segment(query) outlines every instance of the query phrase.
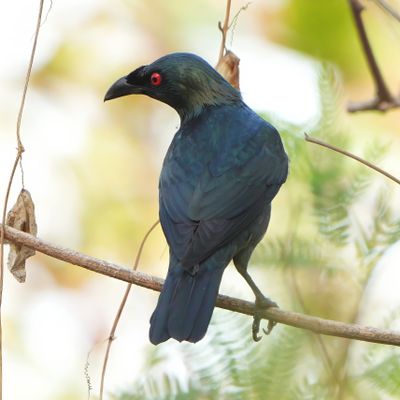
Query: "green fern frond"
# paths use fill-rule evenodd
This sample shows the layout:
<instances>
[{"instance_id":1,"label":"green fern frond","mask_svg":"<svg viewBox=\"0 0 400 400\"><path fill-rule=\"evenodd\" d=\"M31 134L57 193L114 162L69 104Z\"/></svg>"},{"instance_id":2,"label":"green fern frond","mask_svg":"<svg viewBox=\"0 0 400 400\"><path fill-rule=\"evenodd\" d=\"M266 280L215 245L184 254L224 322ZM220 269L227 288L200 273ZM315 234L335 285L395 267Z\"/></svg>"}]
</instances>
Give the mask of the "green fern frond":
<instances>
[{"instance_id":1,"label":"green fern frond","mask_svg":"<svg viewBox=\"0 0 400 400\"><path fill-rule=\"evenodd\" d=\"M400 219L389 205L390 198L387 194L385 187L378 193L372 206L368 221L363 218L363 223L355 219L356 233L354 243L357 254L366 273L366 277L380 259L390 245L400 240Z\"/></svg>"},{"instance_id":2,"label":"green fern frond","mask_svg":"<svg viewBox=\"0 0 400 400\"><path fill-rule=\"evenodd\" d=\"M301 371L299 368L301 359L305 351L306 334L300 330L288 327L282 327L274 333L274 337L268 338L269 342L264 349L260 349L259 360L253 367L251 377L252 399L262 400L267 399L281 399L279 400L291 399L292 390L297 384Z\"/></svg>"},{"instance_id":3,"label":"green fern frond","mask_svg":"<svg viewBox=\"0 0 400 400\"><path fill-rule=\"evenodd\" d=\"M365 372L362 378L367 380L374 386L380 389L381 391L398 398L400 397L400 355L397 351L397 354L394 354Z\"/></svg>"},{"instance_id":4,"label":"green fern frond","mask_svg":"<svg viewBox=\"0 0 400 400\"><path fill-rule=\"evenodd\" d=\"M331 400L335 398L334 393L332 393L332 387L318 380L310 378L304 378L301 382L292 389L291 398L293 400Z\"/></svg>"},{"instance_id":5,"label":"green fern frond","mask_svg":"<svg viewBox=\"0 0 400 400\"><path fill-rule=\"evenodd\" d=\"M321 133L320 137L328 138L333 137L337 138L337 133L339 130L338 121L340 121L340 112L343 95L343 91L338 69L332 64L326 62L321 64L318 73L318 80L320 103L320 110L319 119L316 125L317 129ZM340 139L346 140L343 135Z\"/></svg>"},{"instance_id":6,"label":"green fern frond","mask_svg":"<svg viewBox=\"0 0 400 400\"><path fill-rule=\"evenodd\" d=\"M279 237L269 238L265 240L259 245L252 258L253 262L260 265L266 265L270 267L304 269L323 269L329 272L334 272L338 265L342 266L346 264L344 260L340 257L335 250L335 246L322 238L317 236L311 236L306 238L299 236L294 236L290 237ZM330 254L329 258L325 255Z\"/></svg>"}]
</instances>

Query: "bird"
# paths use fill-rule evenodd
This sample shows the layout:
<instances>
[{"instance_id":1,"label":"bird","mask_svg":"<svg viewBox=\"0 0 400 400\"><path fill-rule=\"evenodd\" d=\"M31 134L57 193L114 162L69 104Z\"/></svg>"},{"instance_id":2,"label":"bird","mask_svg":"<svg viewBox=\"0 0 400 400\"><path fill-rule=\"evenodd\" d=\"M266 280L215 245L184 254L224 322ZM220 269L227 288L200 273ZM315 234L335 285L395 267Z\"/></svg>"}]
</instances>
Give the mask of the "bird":
<instances>
[{"instance_id":1,"label":"bird","mask_svg":"<svg viewBox=\"0 0 400 400\"><path fill-rule=\"evenodd\" d=\"M184 341L196 343L205 336L212 316L224 270L232 260L236 268L253 291L257 309L276 307L276 303L264 295L250 276L247 269L252 253L265 234L270 220L272 201L287 178L289 161L279 133L276 128L256 114L243 100L240 92L222 77L207 61L195 54L179 52L168 54L147 65L142 66L117 80L106 92L104 101L134 94L142 94L167 104L179 113L180 125L165 155L159 179L159 218L169 249L169 265L167 275L155 309L150 319L149 339L152 344L157 345L171 338L180 342ZM260 318L255 315L253 325L253 339L259 340L258 332Z\"/></svg>"}]
</instances>

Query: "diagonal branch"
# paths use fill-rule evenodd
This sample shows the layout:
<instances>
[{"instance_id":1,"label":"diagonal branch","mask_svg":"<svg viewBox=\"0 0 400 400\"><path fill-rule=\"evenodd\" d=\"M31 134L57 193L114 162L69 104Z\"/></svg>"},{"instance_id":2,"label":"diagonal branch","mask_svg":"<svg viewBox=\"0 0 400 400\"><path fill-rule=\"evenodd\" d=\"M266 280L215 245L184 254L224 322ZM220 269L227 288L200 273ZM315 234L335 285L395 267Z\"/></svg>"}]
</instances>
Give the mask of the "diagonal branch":
<instances>
[{"instance_id":1,"label":"diagonal branch","mask_svg":"<svg viewBox=\"0 0 400 400\"><path fill-rule=\"evenodd\" d=\"M377 97L384 101L392 102L392 97L387 87L377 63L368 38L364 24L362 20L361 14L364 8L358 0L350 0L350 4L357 29L367 60L369 68L376 85Z\"/></svg>"},{"instance_id":2,"label":"diagonal branch","mask_svg":"<svg viewBox=\"0 0 400 400\"><path fill-rule=\"evenodd\" d=\"M3 230L0 224L0 230L4 231L4 236L8 240L28 247L54 258L82 267L86 269L156 291L160 291L164 281L159 278L137 271L132 270L110 262L89 256L70 249L64 248L50 244L29 234L17 230L7 226ZM271 320L295 327L309 330L316 333L383 344L400 346L400 332L393 331L334 321L288 311L277 308L272 308L262 311L260 316L265 319ZM219 294L216 306L228 310L248 315L254 316L255 310L254 303Z\"/></svg>"},{"instance_id":3,"label":"diagonal branch","mask_svg":"<svg viewBox=\"0 0 400 400\"><path fill-rule=\"evenodd\" d=\"M394 176L388 172L368 161L345 150L316 138L314 138L305 133L305 140L312 143L317 144L321 146L342 154L346 156L354 159L374 170L385 176L400 185L400 179Z\"/></svg>"},{"instance_id":4,"label":"diagonal branch","mask_svg":"<svg viewBox=\"0 0 400 400\"><path fill-rule=\"evenodd\" d=\"M348 105L348 112L354 112L368 110L386 111L392 108L400 107L400 99L395 98L390 92L386 84L378 65L370 43L368 37L361 15L364 9L363 5L360 2L360 0L348 0L352 13L363 50L365 54L370 71L375 84L375 89L376 93L374 99L360 103L352 103Z\"/></svg>"}]
</instances>

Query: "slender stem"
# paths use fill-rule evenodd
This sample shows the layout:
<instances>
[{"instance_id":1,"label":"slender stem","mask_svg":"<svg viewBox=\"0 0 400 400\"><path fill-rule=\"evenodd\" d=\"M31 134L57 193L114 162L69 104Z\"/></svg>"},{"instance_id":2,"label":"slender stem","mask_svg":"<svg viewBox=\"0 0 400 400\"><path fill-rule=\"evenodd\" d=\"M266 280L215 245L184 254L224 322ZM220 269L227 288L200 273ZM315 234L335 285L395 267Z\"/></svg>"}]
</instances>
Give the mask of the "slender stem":
<instances>
[{"instance_id":1,"label":"slender stem","mask_svg":"<svg viewBox=\"0 0 400 400\"><path fill-rule=\"evenodd\" d=\"M393 100L384 80L378 65L371 47L361 15L364 8L358 0L349 0L350 5L359 36L364 52L366 56L368 65L376 86L377 97L382 101L390 102Z\"/></svg>"},{"instance_id":2,"label":"slender stem","mask_svg":"<svg viewBox=\"0 0 400 400\"><path fill-rule=\"evenodd\" d=\"M355 113L361 111L376 111L385 112L395 108L400 108L400 98L393 98L391 102L383 101L379 98L376 97L370 100L358 102L350 102L347 107L347 111L351 113Z\"/></svg>"},{"instance_id":3,"label":"slender stem","mask_svg":"<svg viewBox=\"0 0 400 400\"><path fill-rule=\"evenodd\" d=\"M231 0L227 0L226 6L225 17L223 26L222 27L220 22L218 26L222 34L221 44L220 49L218 61L219 62L223 57L226 46L226 39L227 33L229 29L229 24L231 5Z\"/></svg>"},{"instance_id":4,"label":"slender stem","mask_svg":"<svg viewBox=\"0 0 400 400\"><path fill-rule=\"evenodd\" d=\"M385 0L375 0L376 3L385 11L399 22L400 22L400 13L396 10Z\"/></svg>"},{"instance_id":5,"label":"slender stem","mask_svg":"<svg viewBox=\"0 0 400 400\"><path fill-rule=\"evenodd\" d=\"M394 108L400 107L400 98L393 96L386 84L378 65L367 35L364 23L361 15L364 8L360 1L361 0L348 0L350 6L357 30L366 59L370 71L375 84L375 89L376 93L373 99L366 101L354 103L350 103L347 108L348 112L354 112L370 110L375 110L384 112ZM376 0L380 6L392 14L395 18L399 16L395 13L393 14L393 9L388 10L387 3L382 0Z\"/></svg>"},{"instance_id":6,"label":"slender stem","mask_svg":"<svg viewBox=\"0 0 400 400\"><path fill-rule=\"evenodd\" d=\"M249 2L247 3L239 9L235 15L232 19L233 20L229 23L228 30L230 30L232 28L234 28L234 26L236 23L241 12L245 11L250 6L251 2Z\"/></svg>"},{"instance_id":7,"label":"slender stem","mask_svg":"<svg viewBox=\"0 0 400 400\"><path fill-rule=\"evenodd\" d=\"M2 340L3 336L2 325L2 300L3 296L4 276L4 240L5 238L3 229L0 233L0 400L2 400L3 384L3 345ZM18 152L12 168L11 174L8 182L6 192L2 214L2 223L4 226L6 219L6 214L9 197L13 179L20 159L20 153Z\"/></svg>"},{"instance_id":8,"label":"slender stem","mask_svg":"<svg viewBox=\"0 0 400 400\"><path fill-rule=\"evenodd\" d=\"M382 174L400 185L400 180L387 172L368 161L365 160L349 152L338 147L327 143L315 138L310 137L309 135L305 134L305 140L312 143L320 145L329 149L337 152L354 159ZM346 362L348 357L349 347L350 343L345 343L345 346L343 358L343 362L339 364L343 365L343 369L342 371L339 386L338 399L342 399L344 395L345 391L345 381L347 377L346 372ZM350 321L356 321L358 312L358 307Z\"/></svg>"},{"instance_id":9,"label":"slender stem","mask_svg":"<svg viewBox=\"0 0 400 400\"><path fill-rule=\"evenodd\" d=\"M107 347L104 359L101 378L100 391L100 400L104 399L103 398L105 376L110 352L112 343L115 338L115 333L121 316L130 292L133 283L128 283L122 300L119 307L111 329L108 340ZM151 233L156 227L159 223L158 219L149 229L146 233L142 240L134 263L133 270L136 271L141 257L142 251L147 239Z\"/></svg>"},{"instance_id":10,"label":"slender stem","mask_svg":"<svg viewBox=\"0 0 400 400\"><path fill-rule=\"evenodd\" d=\"M73 250L53 245L38 238L10 227L1 225L0 229L4 229L4 237L11 242L23 245L54 258L73 264L98 273L156 291L161 291L164 280L138 271L134 271L119 265L83 254ZM269 320L327 335L389 345L400 346L400 332L346 323L325 319L288 311L275 307L261 311L260 316L264 319ZM256 313L260 315L254 303L223 295L218 295L216 306L228 310L252 316Z\"/></svg>"},{"instance_id":11,"label":"slender stem","mask_svg":"<svg viewBox=\"0 0 400 400\"><path fill-rule=\"evenodd\" d=\"M391 174L372 163L364 159L338 147L327 143L322 141L322 140L311 137L305 133L305 140L312 143L317 144L347 156L356 160L392 180L398 184L400 184L400 180Z\"/></svg>"},{"instance_id":12,"label":"slender stem","mask_svg":"<svg viewBox=\"0 0 400 400\"><path fill-rule=\"evenodd\" d=\"M29 61L22 95L17 120L16 132L17 144L17 153L11 172L6 191L2 213L2 223L4 226L6 219L6 215L9 198L12 184L18 163L21 163L21 168L22 186L24 186L24 178L22 164L22 154L24 150L20 135L23 112L24 111L26 96L28 88L37 45L38 37L41 24L44 0L39 0L39 7L34 38ZM0 239L0 400L2 400L3 386L3 369L2 320L2 306L4 277L4 232L1 230Z\"/></svg>"},{"instance_id":13,"label":"slender stem","mask_svg":"<svg viewBox=\"0 0 400 400\"><path fill-rule=\"evenodd\" d=\"M333 381L338 385L338 378L336 375L336 371L334 370L333 363L329 355L328 351L322 338L320 334L316 334L315 337L320 347L323 360L326 366L327 370L331 376ZM301 311L306 313L308 312L298 283L296 277L295 273L293 268L290 268L290 273L292 285L295 294L299 305L301 309Z\"/></svg>"}]
</instances>

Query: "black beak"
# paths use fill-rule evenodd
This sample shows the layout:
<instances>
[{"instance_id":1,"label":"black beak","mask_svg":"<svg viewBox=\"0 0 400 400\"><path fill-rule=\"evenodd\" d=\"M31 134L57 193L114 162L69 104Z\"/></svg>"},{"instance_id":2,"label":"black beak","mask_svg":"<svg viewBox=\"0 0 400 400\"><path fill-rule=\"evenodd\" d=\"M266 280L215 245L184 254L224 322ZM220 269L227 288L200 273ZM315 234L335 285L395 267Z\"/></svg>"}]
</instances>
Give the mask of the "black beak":
<instances>
[{"instance_id":1,"label":"black beak","mask_svg":"<svg viewBox=\"0 0 400 400\"><path fill-rule=\"evenodd\" d=\"M116 81L108 90L106 94L105 93L104 101L106 101L131 94L140 93L140 88L134 85L128 83L126 75Z\"/></svg>"}]
</instances>

